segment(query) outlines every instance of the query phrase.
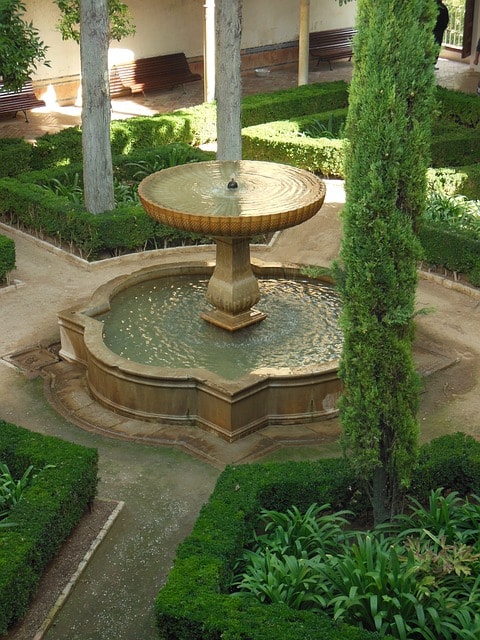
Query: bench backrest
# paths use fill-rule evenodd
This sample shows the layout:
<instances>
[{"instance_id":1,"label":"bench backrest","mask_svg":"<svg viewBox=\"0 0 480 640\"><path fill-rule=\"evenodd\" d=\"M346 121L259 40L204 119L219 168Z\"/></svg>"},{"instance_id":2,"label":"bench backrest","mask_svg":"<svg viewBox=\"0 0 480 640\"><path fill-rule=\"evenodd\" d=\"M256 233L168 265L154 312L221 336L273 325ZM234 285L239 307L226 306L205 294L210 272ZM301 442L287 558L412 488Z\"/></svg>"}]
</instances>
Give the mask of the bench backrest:
<instances>
[{"instance_id":1,"label":"bench backrest","mask_svg":"<svg viewBox=\"0 0 480 640\"><path fill-rule=\"evenodd\" d=\"M350 28L343 28L310 33L309 38L309 44L311 48L336 45L350 45L353 37L356 33L355 28L348 27Z\"/></svg>"},{"instance_id":2,"label":"bench backrest","mask_svg":"<svg viewBox=\"0 0 480 640\"><path fill-rule=\"evenodd\" d=\"M110 89L111 93L115 93L125 88L134 88L141 89L142 85L151 86L168 86L172 84L180 84L183 82L196 80L202 77L198 74L192 74L184 52L177 53L140 59L127 63L114 66L111 71L110 80Z\"/></svg>"}]
</instances>

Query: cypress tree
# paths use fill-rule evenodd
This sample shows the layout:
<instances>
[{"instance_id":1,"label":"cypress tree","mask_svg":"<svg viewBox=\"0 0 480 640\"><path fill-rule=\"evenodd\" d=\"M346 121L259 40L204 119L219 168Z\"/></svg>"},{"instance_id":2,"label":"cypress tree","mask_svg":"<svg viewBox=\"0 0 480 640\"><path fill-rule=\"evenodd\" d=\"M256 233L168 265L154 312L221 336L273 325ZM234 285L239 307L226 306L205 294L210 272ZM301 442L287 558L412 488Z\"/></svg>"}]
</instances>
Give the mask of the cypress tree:
<instances>
[{"instance_id":1,"label":"cypress tree","mask_svg":"<svg viewBox=\"0 0 480 640\"><path fill-rule=\"evenodd\" d=\"M434 66L436 55L432 31L435 18L434 0L358 0L357 35L354 44L354 65L346 130L350 150L346 163L346 203L343 213L343 239L340 257L342 270L340 286L343 302L341 324L344 334L344 346L339 372L346 388L339 405L345 449L350 454L358 475L367 484L376 523L386 520L395 512L401 490L407 485L417 457L418 430L417 417L419 385L412 354L414 334L414 312L419 244L414 231L425 202L431 121L434 104Z\"/></svg>"}]
</instances>

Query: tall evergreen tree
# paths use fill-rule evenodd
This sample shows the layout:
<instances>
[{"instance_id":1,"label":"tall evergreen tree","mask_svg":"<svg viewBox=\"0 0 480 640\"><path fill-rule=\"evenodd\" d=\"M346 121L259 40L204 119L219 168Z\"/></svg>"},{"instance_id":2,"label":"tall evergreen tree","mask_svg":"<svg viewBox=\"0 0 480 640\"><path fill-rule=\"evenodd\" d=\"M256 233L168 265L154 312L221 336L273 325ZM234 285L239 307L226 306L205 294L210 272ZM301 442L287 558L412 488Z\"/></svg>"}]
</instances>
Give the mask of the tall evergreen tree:
<instances>
[{"instance_id":1,"label":"tall evergreen tree","mask_svg":"<svg viewBox=\"0 0 480 640\"><path fill-rule=\"evenodd\" d=\"M395 510L401 488L407 485L416 460L418 435L417 417L419 383L413 360L414 312L419 245L414 231L425 201L432 110L434 106L434 64L436 53L432 34L435 12L433 0L358 0L357 34L354 45L354 64L346 132L350 147L346 165L346 203L343 214L342 271L340 288L343 300L342 326L345 340L340 369L345 389L340 405L344 443L353 460L357 473L369 490L376 523L388 519Z\"/></svg>"}]
</instances>

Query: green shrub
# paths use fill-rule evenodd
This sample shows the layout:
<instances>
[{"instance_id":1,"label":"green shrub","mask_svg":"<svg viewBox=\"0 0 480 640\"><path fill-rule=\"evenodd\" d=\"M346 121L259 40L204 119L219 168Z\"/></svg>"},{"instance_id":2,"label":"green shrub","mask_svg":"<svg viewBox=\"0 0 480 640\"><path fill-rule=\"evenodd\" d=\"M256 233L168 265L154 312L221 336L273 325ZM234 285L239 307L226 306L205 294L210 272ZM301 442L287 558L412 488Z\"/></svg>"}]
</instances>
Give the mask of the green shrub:
<instances>
[{"instance_id":1,"label":"green shrub","mask_svg":"<svg viewBox=\"0 0 480 640\"><path fill-rule=\"evenodd\" d=\"M458 491L462 497L471 494L480 494L480 443L470 436L460 433L442 436L421 447L419 459L417 468L412 479L411 493L422 502L426 500L431 489L435 487L442 487L446 490Z\"/></svg>"},{"instance_id":2,"label":"green shrub","mask_svg":"<svg viewBox=\"0 0 480 640\"><path fill-rule=\"evenodd\" d=\"M276 92L245 97L242 101L242 127L248 127L263 123L282 120L287 120L293 117L322 113L338 109L345 109L348 104L348 85L343 81L325 83L315 83Z\"/></svg>"},{"instance_id":3,"label":"green shrub","mask_svg":"<svg viewBox=\"0 0 480 640\"><path fill-rule=\"evenodd\" d=\"M480 239L474 237L471 232L455 229L440 222L433 222L423 221L418 231L418 235L422 246L422 259L431 265L443 267L454 272L466 274L473 285L480 286Z\"/></svg>"},{"instance_id":4,"label":"green shrub","mask_svg":"<svg viewBox=\"0 0 480 640\"><path fill-rule=\"evenodd\" d=\"M460 169L447 167L440 167L435 169L430 167L427 171L427 185L429 193L440 193L451 196L461 193L461 191L465 185L468 177L468 174Z\"/></svg>"},{"instance_id":5,"label":"green shrub","mask_svg":"<svg viewBox=\"0 0 480 640\"><path fill-rule=\"evenodd\" d=\"M426 508L412 497L407 514L395 517L393 521L370 532L352 530L346 517L348 512L330 513L328 505L311 505L304 514L295 505L285 512L262 510L253 532L253 536L236 568L236 575L232 584L238 597L248 593L265 604L283 603L294 609L328 612L334 620L346 622L402 640L412 636L432 640L468 637L480 631L480 591L478 587L480 568L480 498L474 496L466 501L453 492L445 494L439 489L431 492ZM460 619L455 613L460 608L464 614Z\"/></svg>"},{"instance_id":6,"label":"green shrub","mask_svg":"<svg viewBox=\"0 0 480 640\"><path fill-rule=\"evenodd\" d=\"M55 134L45 134L33 146L20 139L0 141L1 170L0 179L0 214L3 220L77 249L84 258L94 259L105 253L115 255L122 252L169 246L175 243L203 242L202 238L186 235L149 220L141 207L123 205L100 220L87 214L79 204L41 192L35 185L59 179L64 174L81 176L81 129L72 127ZM342 125L348 102L348 85L342 81L328 83L312 84L276 92L245 97L242 101L243 147L245 158L292 164L323 175L343 177L347 141L343 140L307 137L314 129L325 127L328 137ZM115 176L122 182L116 192L128 191L123 182L138 179L142 172L154 171L177 162L212 159L213 155L193 149L190 145L214 140L216 136L215 104L199 105L170 114L134 118L112 122L111 134ZM480 199L480 164L478 160L478 101L476 97L437 87L437 107L433 143L439 169L429 169L430 184L443 185L451 195L463 195L470 199ZM426 258L435 253L434 264L443 264L439 244L435 238L424 246ZM480 281L480 270L474 258L469 274L472 284ZM449 249L444 265L456 264ZM468 147L470 162L465 166L465 151ZM459 162L463 163L454 170L448 166ZM24 186L7 179L14 177ZM458 237L447 244L457 245ZM177 144L162 144L177 140Z\"/></svg>"},{"instance_id":7,"label":"green shrub","mask_svg":"<svg viewBox=\"0 0 480 640\"><path fill-rule=\"evenodd\" d=\"M17 179L9 178L0 179L0 214L5 221L46 236L59 243L66 244L74 248L86 259L93 260L106 251L111 255L153 248L202 242L203 238L164 226L156 222L146 213L141 205L135 202L123 204L111 212L95 215L86 212L82 205L81 189L82 179L82 167L78 163L24 174ZM128 156L115 158L115 180L132 181L135 173L139 170L138 163L156 160L163 165L168 166L177 161L197 161L211 158L211 154L179 143L140 152ZM59 195L41 186L55 184ZM77 199L68 196L73 193Z\"/></svg>"},{"instance_id":8,"label":"green shrub","mask_svg":"<svg viewBox=\"0 0 480 640\"><path fill-rule=\"evenodd\" d=\"M379 637L358 629L336 624L325 616L319 618L308 611L294 611L282 603L266 607L252 598L232 598L229 593L233 567L252 531L258 514L262 508L270 508L278 495L278 504L297 504L299 510L315 501L315 496L326 497L331 495L334 508L342 508L349 503L359 504L352 473L343 460L327 460L317 462L253 465L227 468L220 477L208 504L204 507L191 535L179 547L175 564L165 588L160 592L155 605L156 616L160 638L235 638L273 640L297 637L301 628L303 639L330 640L344 638L351 640L365 640ZM290 484L293 493L287 493Z\"/></svg>"},{"instance_id":9,"label":"green shrub","mask_svg":"<svg viewBox=\"0 0 480 640\"><path fill-rule=\"evenodd\" d=\"M34 468L31 464L19 479L14 478L6 464L0 461L0 519L6 518L10 514L10 510L15 507L22 497L25 490L36 476L32 475Z\"/></svg>"},{"instance_id":10,"label":"green shrub","mask_svg":"<svg viewBox=\"0 0 480 640\"><path fill-rule=\"evenodd\" d=\"M348 144L346 140L331 139L325 138L317 139L299 135L300 128L298 122L292 121L276 122L252 127L242 130L242 137L243 157L247 159L268 161L291 165L328 177L344 177L344 165L345 149Z\"/></svg>"},{"instance_id":11,"label":"green shrub","mask_svg":"<svg viewBox=\"0 0 480 640\"><path fill-rule=\"evenodd\" d=\"M438 105L437 119L446 122L451 121L473 129L480 127L480 104L475 94L468 94L439 86L436 89Z\"/></svg>"},{"instance_id":12,"label":"green shrub","mask_svg":"<svg viewBox=\"0 0 480 640\"><path fill-rule=\"evenodd\" d=\"M453 195L447 195L441 192L433 192L428 195L425 210L423 214L424 220L434 222L441 222L449 226L455 231L470 231L476 238L480 239L480 201L468 200L465 196Z\"/></svg>"},{"instance_id":13,"label":"green shrub","mask_svg":"<svg viewBox=\"0 0 480 640\"><path fill-rule=\"evenodd\" d=\"M32 151L32 145L24 140L17 138L5 138L0 140L0 177L14 177L19 175L23 172L30 170L30 166Z\"/></svg>"},{"instance_id":14,"label":"green shrub","mask_svg":"<svg viewBox=\"0 0 480 640\"><path fill-rule=\"evenodd\" d=\"M480 128L474 130L470 129L452 132L439 130L433 134L431 141L431 165L434 167L460 167L464 165L474 164L480 160Z\"/></svg>"},{"instance_id":15,"label":"green shrub","mask_svg":"<svg viewBox=\"0 0 480 640\"><path fill-rule=\"evenodd\" d=\"M96 494L98 455L96 450L65 442L57 438L43 436L0 420L0 457L8 467L13 477L21 478L30 466L41 470L37 475L33 484L25 489L21 498L10 511L5 522L14 522L16 527L0 528L0 633L4 633L11 624L23 617L43 571L47 564L58 551Z\"/></svg>"},{"instance_id":16,"label":"green shrub","mask_svg":"<svg viewBox=\"0 0 480 640\"><path fill-rule=\"evenodd\" d=\"M360 491L348 461L343 459L328 459L314 462L253 464L227 467L220 476L208 503L204 506L190 536L179 546L174 566L164 588L159 592L154 606L159 637L170 640L179 638L217 640L221 637L233 640L288 640L301 636L305 640L373 640L378 634L334 622L323 614L315 614L308 610L293 610L284 604L263 605L252 596L232 597L229 592L236 564L255 529L262 509L286 511L294 505L303 513L313 504L330 504L333 511L348 509L357 514L364 513L368 503L367 496ZM434 488L443 484L438 481L448 477L452 482L442 485L462 493L478 492L480 473L477 460L480 444L462 433L441 438L421 447L419 464L413 478L412 495L420 500ZM455 488L457 478L460 486Z\"/></svg>"},{"instance_id":17,"label":"green shrub","mask_svg":"<svg viewBox=\"0 0 480 640\"><path fill-rule=\"evenodd\" d=\"M38 138L32 150L31 168L34 170L65 166L72 164L77 164L82 162L82 150L81 129L77 126L73 126L52 134L46 134Z\"/></svg>"},{"instance_id":18,"label":"green shrub","mask_svg":"<svg viewBox=\"0 0 480 640\"><path fill-rule=\"evenodd\" d=\"M475 164L458 167L457 170L467 177L462 186L460 193L468 198L475 200L480 200L480 162L477 161Z\"/></svg>"},{"instance_id":19,"label":"green shrub","mask_svg":"<svg viewBox=\"0 0 480 640\"><path fill-rule=\"evenodd\" d=\"M16 254L14 241L6 236L0 235L0 283L6 282L8 273L15 268Z\"/></svg>"}]
</instances>

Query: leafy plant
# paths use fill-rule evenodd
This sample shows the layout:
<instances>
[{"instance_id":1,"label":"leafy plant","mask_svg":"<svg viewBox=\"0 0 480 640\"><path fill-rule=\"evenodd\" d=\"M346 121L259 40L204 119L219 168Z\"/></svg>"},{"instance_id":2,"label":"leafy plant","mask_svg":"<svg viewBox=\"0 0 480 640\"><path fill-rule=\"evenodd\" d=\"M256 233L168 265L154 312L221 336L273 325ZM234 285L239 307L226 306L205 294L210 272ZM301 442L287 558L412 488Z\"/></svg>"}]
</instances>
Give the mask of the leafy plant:
<instances>
[{"instance_id":1,"label":"leafy plant","mask_svg":"<svg viewBox=\"0 0 480 640\"><path fill-rule=\"evenodd\" d=\"M345 122L341 122L337 127L334 122L333 116L330 112L327 124L325 124L319 120L315 120L309 123L299 135L311 138L315 138L340 139L344 137Z\"/></svg>"},{"instance_id":2,"label":"leafy plant","mask_svg":"<svg viewBox=\"0 0 480 640\"><path fill-rule=\"evenodd\" d=\"M83 202L83 187L81 183L79 174L75 173L71 179L68 174L64 174L63 178L52 178L46 183L39 185L44 189L52 192L56 195L66 197L70 202L81 205Z\"/></svg>"},{"instance_id":3,"label":"leafy plant","mask_svg":"<svg viewBox=\"0 0 480 640\"><path fill-rule=\"evenodd\" d=\"M7 465L0 462L0 519L4 519L8 516L10 511L21 499L24 491L33 479L32 474L34 468L31 464L26 470L20 479L16 480L12 475Z\"/></svg>"},{"instance_id":4,"label":"leafy plant","mask_svg":"<svg viewBox=\"0 0 480 640\"><path fill-rule=\"evenodd\" d=\"M248 562L248 566L237 586L240 591L248 591L257 597L260 602L277 603L282 603L294 609L307 609L317 606L324 607L327 601L316 590L318 571L315 561L293 555L280 555L267 548L264 553L246 552L245 557Z\"/></svg>"},{"instance_id":5,"label":"leafy plant","mask_svg":"<svg viewBox=\"0 0 480 640\"><path fill-rule=\"evenodd\" d=\"M139 198L137 190L137 184L130 184L126 183L114 178L114 194L115 206L118 207L122 205L131 203L135 204L139 203Z\"/></svg>"},{"instance_id":6,"label":"leafy plant","mask_svg":"<svg viewBox=\"0 0 480 640\"><path fill-rule=\"evenodd\" d=\"M293 506L284 513L262 511L250 547L238 564L234 585L239 592L250 592L264 603L283 602L292 608L325 611L335 620L378 632L380 636L390 635L401 640L474 640L480 632L480 498L476 496L464 501L454 492L444 495L441 488L432 492L426 508L412 498L407 514L397 516L391 523L379 526L371 532L345 530L347 512L328 513L328 504L320 507L314 504L303 514Z\"/></svg>"},{"instance_id":7,"label":"leafy plant","mask_svg":"<svg viewBox=\"0 0 480 640\"><path fill-rule=\"evenodd\" d=\"M430 193L427 199L424 215L424 219L438 222L442 222L456 228L475 232L480 238L480 201L470 200L462 195L449 195L441 191L436 191Z\"/></svg>"},{"instance_id":8,"label":"leafy plant","mask_svg":"<svg viewBox=\"0 0 480 640\"><path fill-rule=\"evenodd\" d=\"M5 91L19 91L40 63L50 66L46 58L47 47L40 38L38 30L34 27L32 22L28 22L23 18L26 11L25 4L19 0L3 0L0 4L0 75Z\"/></svg>"},{"instance_id":9,"label":"leafy plant","mask_svg":"<svg viewBox=\"0 0 480 640\"><path fill-rule=\"evenodd\" d=\"M72 178L69 174L64 174L64 178L52 178L45 184L40 185L45 189L51 191L56 195L66 197L72 203L83 206L84 202L84 195L82 183L79 173L75 173ZM127 204L135 204L139 203L137 191L137 184L132 184L122 181L114 177L114 198L116 207Z\"/></svg>"},{"instance_id":10,"label":"leafy plant","mask_svg":"<svg viewBox=\"0 0 480 640\"><path fill-rule=\"evenodd\" d=\"M80 0L54 0L62 14L58 22L58 28L64 40L71 39L78 43L80 40ZM131 16L127 4L117 0L109 0L108 5L110 28L109 39L119 41L124 37L135 34L135 28L131 21Z\"/></svg>"},{"instance_id":11,"label":"leafy plant","mask_svg":"<svg viewBox=\"0 0 480 640\"><path fill-rule=\"evenodd\" d=\"M134 163L127 163L127 166L138 169L133 175L133 178L139 182L150 175L163 169L189 163L199 161L195 158L192 158L192 151L189 146L182 144L172 144L167 147L167 153L157 154L148 160L140 160Z\"/></svg>"}]
</instances>

